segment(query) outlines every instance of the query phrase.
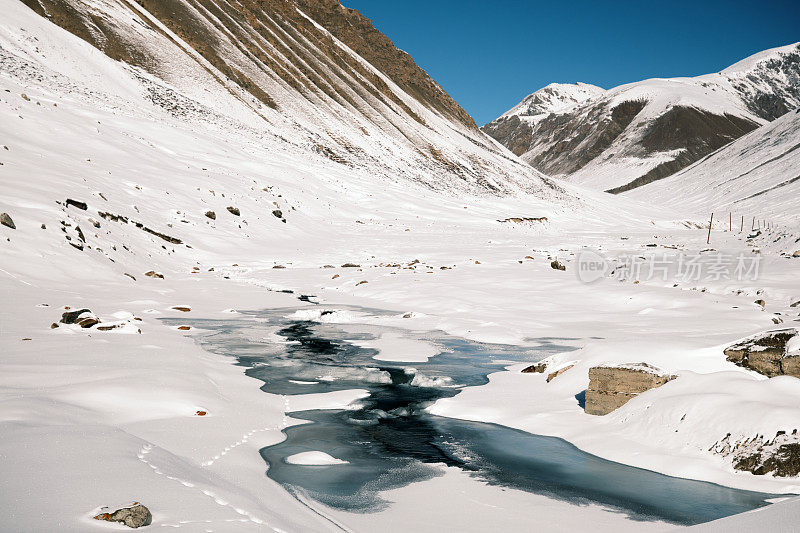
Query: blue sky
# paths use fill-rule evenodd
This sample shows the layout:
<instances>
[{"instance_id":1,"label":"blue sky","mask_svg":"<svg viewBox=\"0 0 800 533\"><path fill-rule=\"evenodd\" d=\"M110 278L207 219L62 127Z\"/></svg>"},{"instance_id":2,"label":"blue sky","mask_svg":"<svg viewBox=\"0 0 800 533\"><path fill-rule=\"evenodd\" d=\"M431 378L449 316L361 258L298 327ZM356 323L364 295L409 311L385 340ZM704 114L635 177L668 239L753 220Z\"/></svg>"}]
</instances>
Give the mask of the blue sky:
<instances>
[{"instance_id":1,"label":"blue sky","mask_svg":"<svg viewBox=\"0 0 800 533\"><path fill-rule=\"evenodd\" d=\"M552 82L588 82L607 88L651 77L693 76L718 71L745 57L761 50L800 41L800 0L658 1L614 1L434 0L342 0L344 5L359 10L398 46L406 51L475 118L479 126L503 113L528 94Z\"/></svg>"}]
</instances>

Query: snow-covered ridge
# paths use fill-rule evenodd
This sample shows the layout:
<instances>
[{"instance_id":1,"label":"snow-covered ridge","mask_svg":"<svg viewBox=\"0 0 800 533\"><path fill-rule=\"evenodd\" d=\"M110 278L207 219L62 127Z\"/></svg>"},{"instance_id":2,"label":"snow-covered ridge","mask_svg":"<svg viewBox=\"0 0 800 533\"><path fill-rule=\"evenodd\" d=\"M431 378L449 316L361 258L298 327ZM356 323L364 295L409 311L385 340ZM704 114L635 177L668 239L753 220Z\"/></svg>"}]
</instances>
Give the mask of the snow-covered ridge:
<instances>
[{"instance_id":1,"label":"snow-covered ridge","mask_svg":"<svg viewBox=\"0 0 800 533\"><path fill-rule=\"evenodd\" d=\"M718 73L692 77L649 79L613 88L559 110L548 111L546 105L534 120L527 116L525 100L482 129L540 171L598 189L618 193L669 176L742 135L800 106L800 42L758 53Z\"/></svg>"},{"instance_id":2,"label":"snow-covered ridge","mask_svg":"<svg viewBox=\"0 0 800 533\"><path fill-rule=\"evenodd\" d=\"M582 103L603 94L605 90L597 86L580 82L572 84L560 83L552 83L526 97L516 106L505 113L500 117L518 116L530 120L552 113L562 113L572 109Z\"/></svg>"}]
</instances>

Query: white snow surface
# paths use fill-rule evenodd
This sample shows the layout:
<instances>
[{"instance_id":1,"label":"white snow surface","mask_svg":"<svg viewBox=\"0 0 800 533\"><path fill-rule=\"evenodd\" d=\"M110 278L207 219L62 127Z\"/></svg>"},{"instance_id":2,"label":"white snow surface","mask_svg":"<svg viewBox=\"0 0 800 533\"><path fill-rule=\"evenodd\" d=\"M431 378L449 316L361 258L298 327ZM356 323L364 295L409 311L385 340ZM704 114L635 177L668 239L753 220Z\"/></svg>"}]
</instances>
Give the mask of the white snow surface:
<instances>
[{"instance_id":1,"label":"white snow surface","mask_svg":"<svg viewBox=\"0 0 800 533\"><path fill-rule=\"evenodd\" d=\"M547 384L542 374L521 374L522 363L491 375L490 382L434 404L433 412L563 437L590 453L656 471L751 489L788 493L800 491L799 481L740 473L708 449L728 433L739 439L800 428L800 381L789 377L769 379L726 362L721 349L737 339L775 326L773 320L797 321L799 259L787 259L800 228L786 223L751 241L715 226L711 245L732 252L760 250L762 273L757 281L714 280L581 283L575 274L577 252L589 245L607 254L647 252L654 241L662 251L707 249L702 212L676 217L674 211L557 182L552 189L503 152L485 158L496 163L503 194L490 195L458 184L458 175L431 175L429 167L407 163L402 142L360 140L378 163L346 166L312 152L304 135L277 119L269 124L189 75L176 93L215 112L205 119L169 114L145 97L147 81L12 0L0 4L0 211L12 216L17 229L0 225L0 444L2 528L9 531L85 531L113 527L90 519L100 507L139 500L152 510L155 529L173 527L191 531L329 531L337 528L324 514L351 530L417 529L513 527L618 530L664 530L666 524L632 521L618 513L483 484L461 472L443 468L441 477L390 492L396 505L375 515L313 510L266 477L258 449L283 440L289 411L346 407L365 395L364 389L287 397L267 394L229 358L205 352L190 336L200 332L164 327L158 317L240 318L230 310L299 307L296 294L312 294L334 314L314 317L340 324L382 325L413 332L438 330L477 341L523 344L537 338L565 338L581 349L553 356L554 365L575 361L575 366ZM574 396L586 387L588 368L599 361L621 364L644 361L679 376L675 381L641 395L605 418L583 414ZM51 327L67 309L89 308L102 322L123 328ZM484 153L429 111L433 129L443 126L452 153ZM550 224L534 227L501 224L498 219L547 215ZM392 310L398 314L380 318L344 310L344 304ZM396 359L389 337L375 348ZM87 211L65 204L67 197L88 203ZM555 257L567 265L566 273L549 267ZM181 240L169 242L143 228ZM342 129L342 119L321 118ZM360 268L325 267L357 262Z\"/></svg>"},{"instance_id":2,"label":"white snow surface","mask_svg":"<svg viewBox=\"0 0 800 533\"><path fill-rule=\"evenodd\" d=\"M307 452L301 452L290 456L286 458L286 462L290 464L316 466L324 466L342 464L348 464L348 461L341 460L321 451L309 451Z\"/></svg>"}]
</instances>

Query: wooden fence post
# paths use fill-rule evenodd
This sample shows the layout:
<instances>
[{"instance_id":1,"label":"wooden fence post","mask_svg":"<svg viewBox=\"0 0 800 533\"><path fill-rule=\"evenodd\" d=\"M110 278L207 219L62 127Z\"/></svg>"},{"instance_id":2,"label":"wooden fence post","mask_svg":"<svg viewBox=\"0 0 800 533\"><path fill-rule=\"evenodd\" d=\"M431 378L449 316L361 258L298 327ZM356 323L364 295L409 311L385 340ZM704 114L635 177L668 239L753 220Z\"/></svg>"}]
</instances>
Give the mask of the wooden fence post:
<instances>
[{"instance_id":1,"label":"wooden fence post","mask_svg":"<svg viewBox=\"0 0 800 533\"><path fill-rule=\"evenodd\" d=\"M707 241L707 244L710 244L711 226L712 228L713 220L713 213L712 211L709 226Z\"/></svg>"}]
</instances>

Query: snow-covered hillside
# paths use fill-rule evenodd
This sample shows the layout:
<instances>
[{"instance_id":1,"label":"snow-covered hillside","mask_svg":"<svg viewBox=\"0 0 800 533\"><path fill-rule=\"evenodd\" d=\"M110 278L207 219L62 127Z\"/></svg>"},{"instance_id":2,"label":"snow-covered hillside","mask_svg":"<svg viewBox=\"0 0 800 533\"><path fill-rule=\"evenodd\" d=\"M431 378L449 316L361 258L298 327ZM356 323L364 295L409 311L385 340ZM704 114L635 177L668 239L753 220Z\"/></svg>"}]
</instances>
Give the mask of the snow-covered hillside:
<instances>
[{"instance_id":1,"label":"snow-covered hillside","mask_svg":"<svg viewBox=\"0 0 800 533\"><path fill-rule=\"evenodd\" d=\"M526 120L527 108L523 103L482 128L544 174L562 177L595 189L621 192L670 175L744 134L800 105L800 43L758 53L718 73L689 78L650 79L617 87L595 95L579 105L555 111L534 121Z\"/></svg>"},{"instance_id":2,"label":"snow-covered hillside","mask_svg":"<svg viewBox=\"0 0 800 533\"><path fill-rule=\"evenodd\" d=\"M718 216L728 217L728 213L733 213L740 228L744 216L746 229L751 228L755 219L796 226L800 221L797 204L800 193L800 110L792 111L725 146L689 167L665 179L630 191L627 195L642 201L672 206L678 212L716 212Z\"/></svg>"},{"instance_id":3,"label":"snow-covered hillside","mask_svg":"<svg viewBox=\"0 0 800 533\"><path fill-rule=\"evenodd\" d=\"M3 22L15 48L24 48L24 59L43 62L59 73L76 75L97 92L132 94L151 103L144 108L160 107L166 112L195 122L232 121L239 127L254 128L271 143L289 144L303 152L313 151L343 166L369 168L370 172L422 182L435 189L457 188L481 191L547 190L539 174L523 166L476 129L470 117L404 53L397 49L362 16L332 0L318 1L222 2L206 5L188 0L174 2L114 0L106 1L24 1L43 18L36 26L49 19L120 62L103 68L116 70L115 80L108 85L84 61L87 50L78 59L54 49L58 44L47 35L35 37L18 21L20 6L9 7ZM353 51L360 49L370 60Z\"/></svg>"}]
</instances>

